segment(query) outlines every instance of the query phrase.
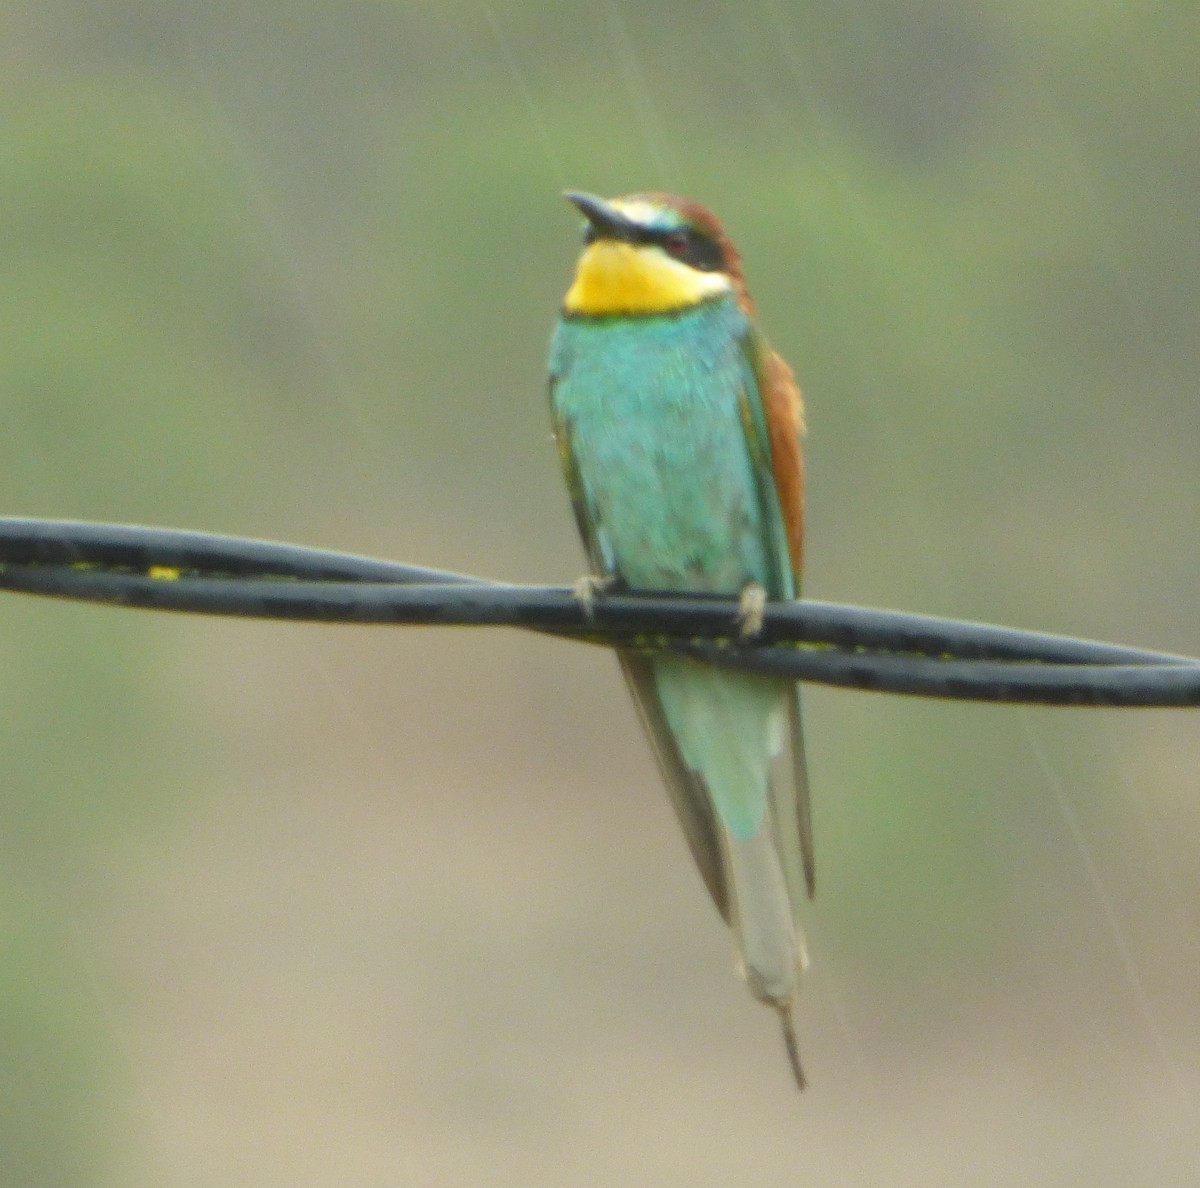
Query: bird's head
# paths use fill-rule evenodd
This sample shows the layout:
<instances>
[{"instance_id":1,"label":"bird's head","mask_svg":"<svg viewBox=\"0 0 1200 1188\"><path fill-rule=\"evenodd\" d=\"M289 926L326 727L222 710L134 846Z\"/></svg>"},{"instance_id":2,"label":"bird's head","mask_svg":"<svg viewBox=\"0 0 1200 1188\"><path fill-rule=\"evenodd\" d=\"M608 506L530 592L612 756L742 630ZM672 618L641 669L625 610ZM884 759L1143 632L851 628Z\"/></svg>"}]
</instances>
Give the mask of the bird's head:
<instances>
[{"instance_id":1,"label":"bird's head","mask_svg":"<svg viewBox=\"0 0 1200 1188\"><path fill-rule=\"evenodd\" d=\"M605 200L586 193L569 191L564 196L585 215L584 244L573 282L564 301L564 313L569 316L654 315L677 312L709 300L732 295L749 314L751 307L744 283L739 255L715 216L704 206L688 199L657 192L637 194Z\"/></svg>"}]
</instances>

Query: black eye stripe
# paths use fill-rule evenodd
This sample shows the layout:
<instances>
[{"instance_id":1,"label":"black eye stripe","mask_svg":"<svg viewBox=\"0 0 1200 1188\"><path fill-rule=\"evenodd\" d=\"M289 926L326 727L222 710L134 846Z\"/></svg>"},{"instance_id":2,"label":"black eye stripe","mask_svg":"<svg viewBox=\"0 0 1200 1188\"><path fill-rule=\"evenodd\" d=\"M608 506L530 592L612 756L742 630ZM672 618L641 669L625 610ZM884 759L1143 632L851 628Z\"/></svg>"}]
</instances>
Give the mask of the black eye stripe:
<instances>
[{"instance_id":1,"label":"black eye stripe","mask_svg":"<svg viewBox=\"0 0 1200 1188\"><path fill-rule=\"evenodd\" d=\"M682 228L664 232L649 233L649 242L654 242L664 247L672 257L696 269L704 271L720 271L724 266L723 255L719 244L709 236L693 228ZM685 238L681 249L677 244L676 240L681 235Z\"/></svg>"},{"instance_id":2,"label":"black eye stripe","mask_svg":"<svg viewBox=\"0 0 1200 1188\"><path fill-rule=\"evenodd\" d=\"M703 271L721 271L725 265L722 251L718 242L695 228L682 227L665 230L639 228L629 236L629 241L641 245L652 245L660 247L672 257L693 268ZM588 246L604 236L589 223L584 230L583 243Z\"/></svg>"}]
</instances>

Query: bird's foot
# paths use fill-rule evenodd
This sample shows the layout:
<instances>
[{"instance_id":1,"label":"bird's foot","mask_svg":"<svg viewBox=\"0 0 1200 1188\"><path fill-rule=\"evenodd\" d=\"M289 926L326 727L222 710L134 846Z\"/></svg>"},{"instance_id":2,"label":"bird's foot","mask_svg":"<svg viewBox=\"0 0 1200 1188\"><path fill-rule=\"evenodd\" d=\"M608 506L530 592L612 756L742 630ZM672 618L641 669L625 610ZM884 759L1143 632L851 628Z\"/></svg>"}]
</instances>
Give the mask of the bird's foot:
<instances>
[{"instance_id":1,"label":"bird's foot","mask_svg":"<svg viewBox=\"0 0 1200 1188\"><path fill-rule=\"evenodd\" d=\"M743 588L739 597L739 615L740 635L744 638L752 638L762 632L764 612L767 601L767 595L763 586L757 582L750 582Z\"/></svg>"},{"instance_id":2,"label":"bird's foot","mask_svg":"<svg viewBox=\"0 0 1200 1188\"><path fill-rule=\"evenodd\" d=\"M595 600L616 585L617 580L614 575L606 575L586 574L577 579L573 586L573 596L580 604L588 620L592 618Z\"/></svg>"}]
</instances>

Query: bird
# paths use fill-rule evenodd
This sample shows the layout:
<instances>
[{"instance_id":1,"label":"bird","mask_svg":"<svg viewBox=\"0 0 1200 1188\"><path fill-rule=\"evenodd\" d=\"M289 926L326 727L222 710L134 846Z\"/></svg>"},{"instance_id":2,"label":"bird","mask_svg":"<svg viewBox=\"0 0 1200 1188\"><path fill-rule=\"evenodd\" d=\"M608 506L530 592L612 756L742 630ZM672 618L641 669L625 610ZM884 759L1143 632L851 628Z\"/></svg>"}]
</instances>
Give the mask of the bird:
<instances>
[{"instance_id":1,"label":"bird","mask_svg":"<svg viewBox=\"0 0 1200 1188\"><path fill-rule=\"evenodd\" d=\"M583 245L553 333L548 366L554 439L591 572L579 587L585 599L613 590L737 596L743 632L755 633L766 601L798 598L803 558L804 406L793 372L760 332L738 252L713 212L697 201L657 191L607 198L571 190L563 195L584 216ZM801 976L808 962L799 908L815 889L812 822L798 688L793 681L715 667L679 654L619 649L618 658L696 864L735 941L737 968L754 997L777 1011L795 1084L806 1087L793 1016Z\"/></svg>"}]
</instances>

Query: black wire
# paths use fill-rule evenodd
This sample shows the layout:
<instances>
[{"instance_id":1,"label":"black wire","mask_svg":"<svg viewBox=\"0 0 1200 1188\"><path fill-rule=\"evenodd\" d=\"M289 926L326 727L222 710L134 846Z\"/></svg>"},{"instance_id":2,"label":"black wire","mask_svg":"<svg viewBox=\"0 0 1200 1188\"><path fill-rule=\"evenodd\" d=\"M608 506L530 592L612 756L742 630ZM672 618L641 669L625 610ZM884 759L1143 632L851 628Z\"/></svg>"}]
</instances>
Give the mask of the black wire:
<instances>
[{"instance_id":1,"label":"black wire","mask_svg":"<svg viewBox=\"0 0 1200 1188\"><path fill-rule=\"evenodd\" d=\"M442 570L276 542L175 529L0 517L0 565L37 567L71 566L70 574L11 570L0 585L25 591L165 609L327 621L448 623L593 628L679 635L729 635L736 611L730 599L655 595L597 597L590 619L570 590L553 587L513 586ZM1060 636L914 614L810 601L768 605L758 643L792 641L933 655L1069 663L1189 663L1185 657ZM473 586L491 592L481 599L466 593L414 591L408 599L381 591L375 599L358 589L337 590L336 582ZM286 593L244 583L218 588L220 579L237 576L322 584L304 592L312 605L306 609L298 586ZM178 569L181 580L144 579L154 569ZM509 620L513 610L527 609L535 622ZM390 597L398 605L394 616L385 609ZM346 601L362 603L357 611L345 609ZM500 590L512 591L508 605Z\"/></svg>"},{"instance_id":2,"label":"black wire","mask_svg":"<svg viewBox=\"0 0 1200 1188\"><path fill-rule=\"evenodd\" d=\"M995 703L1124 708L1200 707L1200 664L1193 661L1175 664L1076 665L963 660L877 653L851 654L835 650L765 649L750 656L707 644L681 644L674 649L721 666L859 690Z\"/></svg>"},{"instance_id":3,"label":"black wire","mask_svg":"<svg viewBox=\"0 0 1200 1188\"><path fill-rule=\"evenodd\" d=\"M1185 706L1200 704L1200 664L1189 658L1073 638L898 612L813 602L767 604L762 631L751 640L742 639L736 599L618 593L597 595L585 605L571 588L499 584L456 573L303 547L181 530L27 519L0 519L0 588L132 607L301 621L521 627L601 644L646 650L668 648L723 666L860 689L974 700L1072 705Z\"/></svg>"},{"instance_id":4,"label":"black wire","mask_svg":"<svg viewBox=\"0 0 1200 1188\"><path fill-rule=\"evenodd\" d=\"M460 574L302 546L197 531L130 525L0 516L0 564L17 563L32 565L88 565L145 573L154 567L172 567L208 575L308 578L312 580L462 583L477 583L479 579Z\"/></svg>"}]
</instances>

